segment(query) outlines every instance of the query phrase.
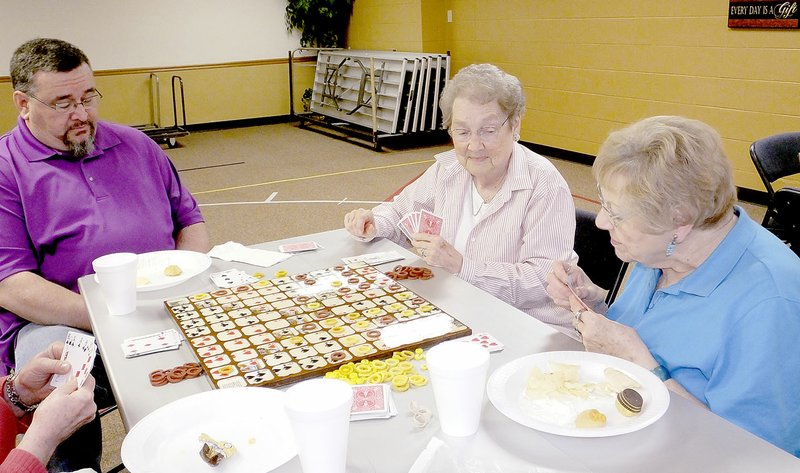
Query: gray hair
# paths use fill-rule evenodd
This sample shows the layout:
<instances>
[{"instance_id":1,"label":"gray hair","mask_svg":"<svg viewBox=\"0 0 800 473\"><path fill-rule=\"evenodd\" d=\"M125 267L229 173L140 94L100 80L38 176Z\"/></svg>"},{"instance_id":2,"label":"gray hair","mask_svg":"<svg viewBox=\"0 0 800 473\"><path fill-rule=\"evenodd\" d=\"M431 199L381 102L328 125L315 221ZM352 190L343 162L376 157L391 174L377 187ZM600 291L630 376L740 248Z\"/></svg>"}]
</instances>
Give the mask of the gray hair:
<instances>
[{"instance_id":1,"label":"gray hair","mask_svg":"<svg viewBox=\"0 0 800 473\"><path fill-rule=\"evenodd\" d=\"M90 66L88 58L80 49L69 43L61 40L48 38L38 38L24 43L15 50L10 62L10 72L13 89L26 93L33 90L33 77L38 72L68 72L73 70L85 63Z\"/></svg>"},{"instance_id":2,"label":"gray hair","mask_svg":"<svg viewBox=\"0 0 800 473\"><path fill-rule=\"evenodd\" d=\"M594 177L601 186L613 182L627 205L626 210L637 214L646 228L655 232L665 231L679 225L691 224L698 228L712 227L720 222L731 210L736 201L736 190L733 182L731 166L723 150L720 136L712 127L700 121L677 116L657 116L642 120L610 134L601 147L593 166Z\"/></svg>"},{"instance_id":3,"label":"gray hair","mask_svg":"<svg viewBox=\"0 0 800 473\"><path fill-rule=\"evenodd\" d=\"M459 97L467 98L481 104L497 101L502 111L510 117L509 121L512 125L518 123L525 111L525 96L520 82L516 77L505 72L491 64L474 64L463 68L451 79L447 83L441 95L439 105L442 112L443 125L448 129L452 120L452 110L455 99Z\"/></svg>"}]
</instances>

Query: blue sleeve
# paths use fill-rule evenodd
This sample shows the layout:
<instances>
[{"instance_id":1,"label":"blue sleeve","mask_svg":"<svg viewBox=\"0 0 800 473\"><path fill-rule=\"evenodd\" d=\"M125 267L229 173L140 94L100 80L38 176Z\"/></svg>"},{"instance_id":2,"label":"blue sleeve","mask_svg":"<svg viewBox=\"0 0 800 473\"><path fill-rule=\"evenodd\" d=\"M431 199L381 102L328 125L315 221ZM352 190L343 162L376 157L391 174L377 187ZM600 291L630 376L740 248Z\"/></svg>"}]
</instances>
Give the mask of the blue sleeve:
<instances>
[{"instance_id":1,"label":"blue sleeve","mask_svg":"<svg viewBox=\"0 0 800 473\"><path fill-rule=\"evenodd\" d=\"M800 339L800 303L779 297L773 297L758 304L740 319L730 332L728 341L718 358L706 391L706 399L711 410L742 427L796 455L800 455L800 354L797 344Z\"/></svg>"}]
</instances>

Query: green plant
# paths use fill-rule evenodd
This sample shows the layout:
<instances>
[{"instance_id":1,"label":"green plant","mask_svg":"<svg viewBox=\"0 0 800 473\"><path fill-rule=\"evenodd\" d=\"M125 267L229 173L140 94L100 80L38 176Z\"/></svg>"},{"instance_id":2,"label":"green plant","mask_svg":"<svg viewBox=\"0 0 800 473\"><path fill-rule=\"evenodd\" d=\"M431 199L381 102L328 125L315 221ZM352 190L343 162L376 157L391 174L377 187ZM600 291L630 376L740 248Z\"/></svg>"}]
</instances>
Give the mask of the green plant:
<instances>
[{"instance_id":1,"label":"green plant","mask_svg":"<svg viewBox=\"0 0 800 473\"><path fill-rule=\"evenodd\" d=\"M353 7L354 0L287 0L286 14L287 30L291 32L296 29L301 32L300 44L305 47L343 47L346 33Z\"/></svg>"}]
</instances>

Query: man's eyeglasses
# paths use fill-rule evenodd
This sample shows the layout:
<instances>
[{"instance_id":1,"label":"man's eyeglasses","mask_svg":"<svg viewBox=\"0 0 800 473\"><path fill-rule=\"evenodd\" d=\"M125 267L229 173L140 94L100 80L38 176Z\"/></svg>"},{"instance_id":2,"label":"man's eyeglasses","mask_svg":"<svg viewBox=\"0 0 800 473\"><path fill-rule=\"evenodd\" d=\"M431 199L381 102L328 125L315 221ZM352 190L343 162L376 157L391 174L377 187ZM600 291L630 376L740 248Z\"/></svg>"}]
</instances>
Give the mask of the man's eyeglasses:
<instances>
[{"instance_id":1,"label":"man's eyeglasses","mask_svg":"<svg viewBox=\"0 0 800 473\"><path fill-rule=\"evenodd\" d=\"M493 126L486 126L479 129L476 133L479 140L484 143L493 143L498 139L500 130L508 122L510 115L499 125ZM473 132L469 129L457 128L455 129L450 129L449 132L454 141L460 143L466 143L470 141Z\"/></svg>"},{"instance_id":2,"label":"man's eyeglasses","mask_svg":"<svg viewBox=\"0 0 800 473\"><path fill-rule=\"evenodd\" d=\"M617 214L612 211L604 199L599 185L597 187L600 204L601 208L607 215L609 220L614 227L616 227L623 221L625 217Z\"/></svg>"},{"instance_id":3,"label":"man's eyeglasses","mask_svg":"<svg viewBox=\"0 0 800 473\"><path fill-rule=\"evenodd\" d=\"M51 104L43 101L37 97L30 93L25 93L30 97L50 108L60 113L73 113L80 104L87 110L96 108L99 104L102 98L101 92L95 90L93 93L85 97L81 101L67 100L60 100Z\"/></svg>"}]
</instances>

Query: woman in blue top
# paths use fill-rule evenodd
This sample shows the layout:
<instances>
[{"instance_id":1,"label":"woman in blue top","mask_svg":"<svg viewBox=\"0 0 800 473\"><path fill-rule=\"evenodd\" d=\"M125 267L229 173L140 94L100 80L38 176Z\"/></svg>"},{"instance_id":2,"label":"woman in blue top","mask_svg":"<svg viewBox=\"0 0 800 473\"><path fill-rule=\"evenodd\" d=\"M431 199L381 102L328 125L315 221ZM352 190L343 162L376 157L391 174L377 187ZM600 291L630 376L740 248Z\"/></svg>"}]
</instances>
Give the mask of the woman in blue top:
<instances>
[{"instance_id":1,"label":"woman in blue top","mask_svg":"<svg viewBox=\"0 0 800 473\"><path fill-rule=\"evenodd\" d=\"M602 208L595 221L598 227L608 230L618 258L636 263L619 299L609 308L603 303L606 291L591 282L579 267L557 263L548 278L548 292L556 303L575 311L574 326L587 350L609 354L632 361L657 374L670 389L793 454L800 457L800 334L800 259L778 239L751 219L737 203L732 171L717 132L704 123L680 117L661 116L646 119L611 134L601 148L593 166ZM590 310L583 310L579 301L569 291L568 282Z\"/></svg>"}]
</instances>

